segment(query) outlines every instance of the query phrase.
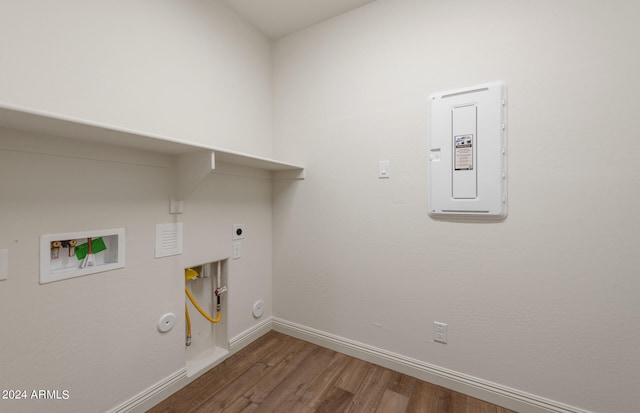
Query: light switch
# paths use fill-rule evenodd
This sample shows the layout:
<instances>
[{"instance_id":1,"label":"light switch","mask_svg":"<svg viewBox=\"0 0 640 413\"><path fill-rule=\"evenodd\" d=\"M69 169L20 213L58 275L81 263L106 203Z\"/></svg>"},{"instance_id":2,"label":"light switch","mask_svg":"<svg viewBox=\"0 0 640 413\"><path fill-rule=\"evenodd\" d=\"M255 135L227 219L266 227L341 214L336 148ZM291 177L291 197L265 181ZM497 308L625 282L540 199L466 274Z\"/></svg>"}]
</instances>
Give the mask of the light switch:
<instances>
[{"instance_id":1,"label":"light switch","mask_svg":"<svg viewBox=\"0 0 640 413\"><path fill-rule=\"evenodd\" d=\"M233 259L239 259L241 256L241 243L239 242L235 242L237 243L233 243L232 258Z\"/></svg>"},{"instance_id":2,"label":"light switch","mask_svg":"<svg viewBox=\"0 0 640 413\"><path fill-rule=\"evenodd\" d=\"M4 250L0 250L0 281L5 280L7 280L8 276L8 250L6 249L2 249Z\"/></svg>"},{"instance_id":3,"label":"light switch","mask_svg":"<svg viewBox=\"0 0 640 413\"><path fill-rule=\"evenodd\" d=\"M388 160L383 160L385 161L379 161L379 177L380 179L385 178L389 178L390 176L390 164Z\"/></svg>"}]
</instances>

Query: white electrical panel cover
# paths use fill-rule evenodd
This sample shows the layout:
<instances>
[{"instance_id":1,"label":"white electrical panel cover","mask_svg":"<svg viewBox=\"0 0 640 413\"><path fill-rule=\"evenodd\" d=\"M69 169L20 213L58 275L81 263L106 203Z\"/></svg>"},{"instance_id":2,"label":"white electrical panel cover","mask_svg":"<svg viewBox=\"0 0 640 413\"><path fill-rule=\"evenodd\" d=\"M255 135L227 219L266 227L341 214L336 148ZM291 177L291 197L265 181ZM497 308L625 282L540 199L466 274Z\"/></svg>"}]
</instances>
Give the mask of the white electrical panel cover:
<instances>
[{"instance_id":1,"label":"white electrical panel cover","mask_svg":"<svg viewBox=\"0 0 640 413\"><path fill-rule=\"evenodd\" d=\"M495 82L468 88L436 93L429 96L430 107L428 144L429 160L428 213L435 218L479 218L504 219L507 215L507 168L506 87L503 82Z\"/></svg>"}]
</instances>

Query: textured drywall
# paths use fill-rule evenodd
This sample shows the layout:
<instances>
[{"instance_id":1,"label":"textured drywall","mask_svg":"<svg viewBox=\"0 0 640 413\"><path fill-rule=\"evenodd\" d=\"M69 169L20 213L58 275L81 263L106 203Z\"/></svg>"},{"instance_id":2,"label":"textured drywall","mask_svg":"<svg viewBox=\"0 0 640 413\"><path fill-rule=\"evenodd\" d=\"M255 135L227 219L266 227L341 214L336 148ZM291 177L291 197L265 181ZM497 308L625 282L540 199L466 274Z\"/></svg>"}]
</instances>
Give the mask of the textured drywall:
<instances>
[{"instance_id":1,"label":"textured drywall","mask_svg":"<svg viewBox=\"0 0 640 413\"><path fill-rule=\"evenodd\" d=\"M251 235L245 240L242 258L228 265L229 286L224 323L230 339L259 323L251 315L251 301L260 298L266 302L265 317L271 316L271 181L266 177L252 177L241 171L208 176L186 201L183 215L169 215L173 161L166 156L86 142L0 130L0 249L9 249L9 278L0 282L0 367L0 390L49 390L68 391L66 400L0 400L0 411L23 412L108 411L185 368L183 267L227 257L231 254L231 228L234 223L246 223ZM56 2L31 0L4 2L0 19L0 102L52 112L68 116L264 156L271 156L271 49L267 39L218 2L185 1L175 2L139 1L134 2L66 1ZM123 227L126 231L126 268L44 285L38 284L39 236L46 234ZM154 259L155 224L168 222L184 222L184 255ZM176 326L170 333L160 334L156 328L159 318L168 311L177 314Z\"/></svg>"},{"instance_id":2,"label":"textured drywall","mask_svg":"<svg viewBox=\"0 0 640 413\"><path fill-rule=\"evenodd\" d=\"M263 156L271 156L271 52L269 40L218 1L166 1L144 0L135 1L65 0L53 2L42 0L3 1L0 19L0 50L4 51L0 70L0 101L77 118Z\"/></svg>"},{"instance_id":3,"label":"textured drywall","mask_svg":"<svg viewBox=\"0 0 640 413\"><path fill-rule=\"evenodd\" d=\"M227 265L229 286L221 328L228 329L225 338L235 337L258 323L251 315L252 300L261 299L266 302L265 317L271 316L271 180L263 177L211 174L185 202L184 214L169 215L169 197L172 179L172 160L165 156L64 139L38 136L0 129L0 249L7 249L9 257L8 280L0 282L0 325L2 329L0 390L27 390L28 400L0 399L0 411L34 412L106 411L128 400L185 367L184 267L226 258L231 255L233 223L245 223L248 229L242 257ZM121 269L39 285L39 239L42 234L97 230L124 227L126 240L126 266ZM184 254L155 259L155 224L181 221L184 226ZM193 346L202 350L213 344L210 336L201 333L201 316L194 311ZM37 400L30 398L34 390L66 391L68 397L61 400ZM169 311L177 315L175 327L169 333L160 333L156 327L160 317ZM30 151L10 149L16 138L29 143ZM38 148L50 147L52 140L56 141L57 153L53 156ZM95 152L91 158L86 158L87 146ZM209 309L210 302L200 302Z\"/></svg>"},{"instance_id":4,"label":"textured drywall","mask_svg":"<svg viewBox=\"0 0 640 413\"><path fill-rule=\"evenodd\" d=\"M638 4L625 1L552 2L379 0L364 7L278 41L275 47L275 156L295 159L306 166L306 181L274 188L274 316L576 407L601 412L630 412L637 408L637 372L640 367L638 306L640 257L637 253L640 151L635 143L639 123L634 104L640 87L640 61L635 42L640 34L634 19L640 12ZM509 139L509 217L497 223L435 221L427 216L427 96L431 93L469 86L500 79L508 83ZM433 321L448 322L448 345L433 343ZM378 160L390 160L391 178L377 179Z\"/></svg>"}]
</instances>

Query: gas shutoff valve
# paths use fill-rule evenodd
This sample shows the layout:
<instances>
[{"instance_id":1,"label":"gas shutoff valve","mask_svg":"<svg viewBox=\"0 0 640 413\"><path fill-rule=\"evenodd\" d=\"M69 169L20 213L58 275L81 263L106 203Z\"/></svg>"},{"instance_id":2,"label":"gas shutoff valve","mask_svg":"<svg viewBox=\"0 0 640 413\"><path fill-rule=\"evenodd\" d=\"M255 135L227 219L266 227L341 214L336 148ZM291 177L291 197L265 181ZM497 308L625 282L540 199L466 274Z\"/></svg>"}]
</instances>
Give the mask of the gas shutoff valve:
<instances>
[{"instance_id":1,"label":"gas shutoff valve","mask_svg":"<svg viewBox=\"0 0 640 413\"><path fill-rule=\"evenodd\" d=\"M227 290L228 290L226 286L221 286L223 287L216 288L215 292L215 296L218 297L223 293L227 292Z\"/></svg>"}]
</instances>

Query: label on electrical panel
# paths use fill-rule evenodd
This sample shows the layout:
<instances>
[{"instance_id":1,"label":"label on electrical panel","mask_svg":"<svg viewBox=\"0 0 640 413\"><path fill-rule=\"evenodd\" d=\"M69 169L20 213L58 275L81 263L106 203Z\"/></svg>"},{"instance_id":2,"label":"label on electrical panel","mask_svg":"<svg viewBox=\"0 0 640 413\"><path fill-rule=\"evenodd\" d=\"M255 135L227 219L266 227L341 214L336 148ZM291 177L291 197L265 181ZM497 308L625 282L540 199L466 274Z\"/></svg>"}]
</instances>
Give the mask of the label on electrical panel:
<instances>
[{"instance_id":1,"label":"label on electrical panel","mask_svg":"<svg viewBox=\"0 0 640 413\"><path fill-rule=\"evenodd\" d=\"M454 137L454 170L473 170L473 133L468 135L460 135Z\"/></svg>"}]
</instances>

